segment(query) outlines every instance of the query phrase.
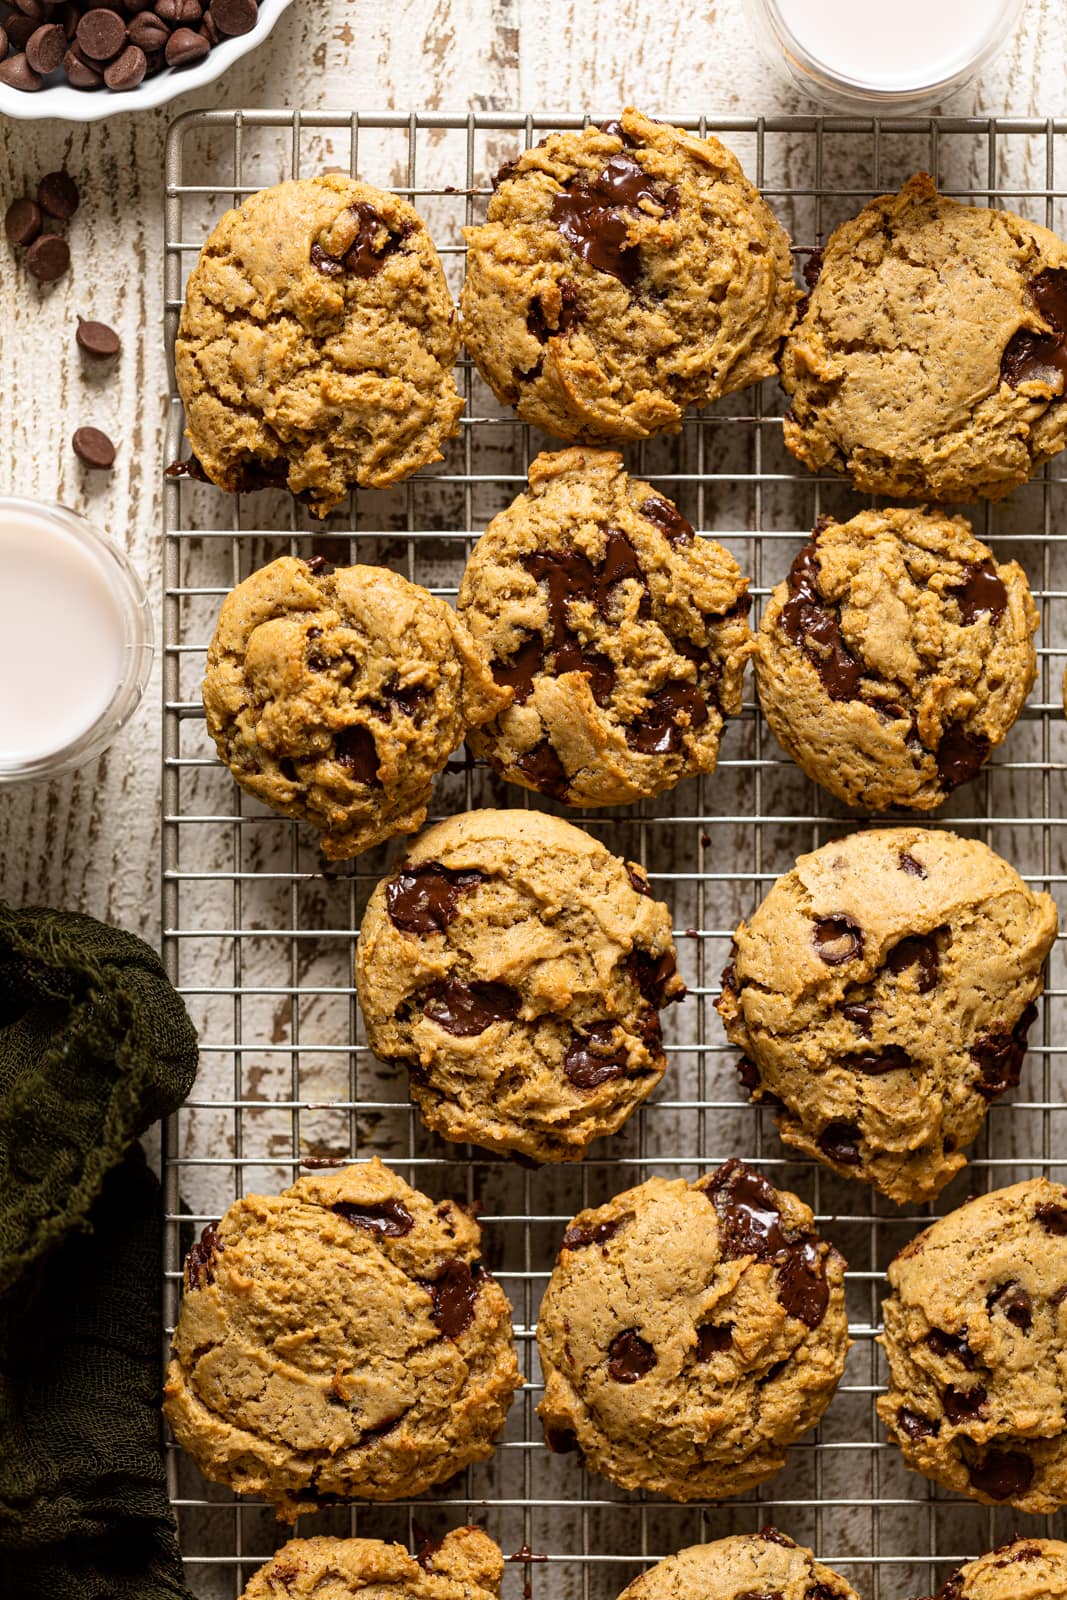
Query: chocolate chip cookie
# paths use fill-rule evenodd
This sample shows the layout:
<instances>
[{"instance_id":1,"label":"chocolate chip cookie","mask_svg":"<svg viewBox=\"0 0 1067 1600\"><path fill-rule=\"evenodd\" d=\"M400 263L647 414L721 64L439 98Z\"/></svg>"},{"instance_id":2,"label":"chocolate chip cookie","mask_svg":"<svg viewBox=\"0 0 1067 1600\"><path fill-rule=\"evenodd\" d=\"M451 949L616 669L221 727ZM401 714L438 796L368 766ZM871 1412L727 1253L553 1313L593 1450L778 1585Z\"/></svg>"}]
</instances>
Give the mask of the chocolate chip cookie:
<instances>
[{"instance_id":1,"label":"chocolate chip cookie","mask_svg":"<svg viewBox=\"0 0 1067 1600\"><path fill-rule=\"evenodd\" d=\"M320 831L323 855L344 860L396 834L415 831L424 821L434 778L471 725L489 718L506 703L463 624L442 600L383 567L336 568L319 556L308 561L283 556L238 585L225 600L208 652L203 694L208 728L221 758L244 790L285 816L308 822Z\"/></svg>"},{"instance_id":2,"label":"chocolate chip cookie","mask_svg":"<svg viewBox=\"0 0 1067 1600\"><path fill-rule=\"evenodd\" d=\"M642 481L628 477L617 453L577 448L538 456L529 469L529 490L492 521L477 543L460 585L458 610L497 680L515 695L511 705L470 737L469 747L511 781L581 807L625 803L660 793L690 775L714 771L725 715L740 713L744 665L754 646L747 622L748 584L733 558L716 542L699 538L671 502Z\"/></svg>"},{"instance_id":3,"label":"chocolate chip cookie","mask_svg":"<svg viewBox=\"0 0 1067 1600\"><path fill-rule=\"evenodd\" d=\"M687 405L703 405L776 373L779 343L794 321L797 300L787 236L732 154L715 137L701 138L627 110L616 120L578 132L552 134L499 170L485 225L466 228L469 266L461 300L464 342L496 398L515 407L522 418L559 437L589 442L637 439L679 430Z\"/></svg>"},{"instance_id":4,"label":"chocolate chip cookie","mask_svg":"<svg viewBox=\"0 0 1067 1600\"><path fill-rule=\"evenodd\" d=\"M961 1567L951 1575L938 1593L937 1600L1067 1600L1067 1544L1055 1540L1016 1537L1013 1541Z\"/></svg>"},{"instance_id":5,"label":"chocolate chip cookie","mask_svg":"<svg viewBox=\"0 0 1067 1600\"><path fill-rule=\"evenodd\" d=\"M371 1049L383 1060L408 1067L411 1095L428 1126L443 1137L542 1161L580 1160L592 1138L615 1132L658 1083L666 1066L658 1012L686 992L676 969L669 911L653 898L642 868L617 858L588 834L556 818L536 812L482 810L441 822L417 839L398 871L377 886L366 908L357 949L355 980Z\"/></svg>"},{"instance_id":6,"label":"chocolate chip cookie","mask_svg":"<svg viewBox=\"0 0 1067 1600\"><path fill-rule=\"evenodd\" d=\"M273 1502L282 1521L336 1499L390 1500L418 1494L492 1452L519 1379L508 1299L479 1260L480 1229L464 1209L450 1201L434 1202L411 1188L376 1159L364 1165L304 1177L278 1196L248 1195L235 1202L217 1225L209 1226L185 1260L184 1291L165 1388L164 1411L176 1437L208 1478Z\"/></svg>"},{"instance_id":7,"label":"chocolate chip cookie","mask_svg":"<svg viewBox=\"0 0 1067 1600\"><path fill-rule=\"evenodd\" d=\"M965 1163L963 1151L981 1129L990 1102L1017 1085L1042 983L1042 967L1057 931L1056 906L1048 894L1034 894L1011 867L983 843L946 832L906 827L854 833L799 858L794 869L775 883L749 922L739 925L718 1006L729 1040L744 1053L738 1073L753 1099L777 1106L776 1122L784 1141L846 1176L863 1179L900 1204L931 1199Z\"/></svg>"},{"instance_id":8,"label":"chocolate chip cookie","mask_svg":"<svg viewBox=\"0 0 1067 1600\"><path fill-rule=\"evenodd\" d=\"M884 1345L890 1372L888 1391L876 1401L879 1416L911 1468L951 1490L988 1504L1006 1503L1031 1514L1055 1513L1067 1500L1067 1188L1040 1177L975 1199L932 1225L906 1246L889 1267L890 1297L883 1303ZM1012 1596L1021 1594L1009 1578Z\"/></svg>"},{"instance_id":9,"label":"chocolate chip cookie","mask_svg":"<svg viewBox=\"0 0 1067 1600\"><path fill-rule=\"evenodd\" d=\"M964 519L929 515L917 510L864 511L842 525L824 517L793 563L788 580L775 588L761 622L755 670L765 718L783 747L809 777L849 804L880 811L894 805L927 811L941 804L957 786L972 778L1011 728L1035 680L1037 614L1023 569L1016 563L998 564Z\"/></svg>"},{"instance_id":10,"label":"chocolate chip cookie","mask_svg":"<svg viewBox=\"0 0 1067 1600\"><path fill-rule=\"evenodd\" d=\"M810 468L842 472L863 492L946 501L1002 498L1063 448L1067 434L1067 410L1059 403L1067 380L1067 245L1047 230L1007 211L965 205L939 194L928 174L919 173L895 195L880 196L830 236L807 308L782 351L782 383L793 400L783 428L786 447Z\"/></svg>"},{"instance_id":11,"label":"chocolate chip cookie","mask_svg":"<svg viewBox=\"0 0 1067 1600\"><path fill-rule=\"evenodd\" d=\"M480 1529L469 1525L449 1532L442 1540L426 1548L416 1560L403 1546L364 1538L320 1537L290 1540L251 1578L240 1600L280 1600L281 1595L296 1600L350 1600L367 1590L378 1600L498 1600L503 1572L503 1558L499 1547Z\"/></svg>"},{"instance_id":12,"label":"chocolate chip cookie","mask_svg":"<svg viewBox=\"0 0 1067 1600\"><path fill-rule=\"evenodd\" d=\"M681 1501L736 1496L773 1475L783 1466L788 1446L819 1421L842 1375L848 1344L843 1257L815 1234L812 1213L794 1194L776 1190L756 1171L735 1160L694 1183L656 1178L617 1196L606 1205L579 1213L568 1228L538 1316L538 1342L546 1384L539 1410L550 1449L580 1451L588 1467L626 1489L645 1488Z\"/></svg>"},{"instance_id":13,"label":"chocolate chip cookie","mask_svg":"<svg viewBox=\"0 0 1067 1600\"><path fill-rule=\"evenodd\" d=\"M207 241L189 280L175 350L176 372L193 453L211 482L231 492L270 483L287 486L321 516L340 503L353 486L387 487L439 458L441 443L458 432L462 404L452 375L460 334L440 260L418 213L404 200L337 173L266 188L224 215Z\"/></svg>"},{"instance_id":14,"label":"chocolate chip cookie","mask_svg":"<svg viewBox=\"0 0 1067 1600\"><path fill-rule=\"evenodd\" d=\"M757 1534L736 1535L678 1551L641 1575L625 1589L618 1600L754 1600L755 1595L776 1600L858 1600L853 1590L839 1575L815 1559L814 1554L771 1526Z\"/></svg>"}]
</instances>

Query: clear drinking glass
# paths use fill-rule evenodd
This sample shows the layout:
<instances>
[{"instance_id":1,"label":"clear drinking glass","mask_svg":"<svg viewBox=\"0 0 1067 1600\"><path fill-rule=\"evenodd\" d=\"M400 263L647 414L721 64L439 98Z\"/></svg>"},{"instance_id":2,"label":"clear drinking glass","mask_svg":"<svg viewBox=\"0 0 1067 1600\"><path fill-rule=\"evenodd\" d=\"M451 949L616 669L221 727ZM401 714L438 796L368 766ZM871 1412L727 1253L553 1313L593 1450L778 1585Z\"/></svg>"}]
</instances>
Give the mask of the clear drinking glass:
<instances>
[{"instance_id":1,"label":"clear drinking glass","mask_svg":"<svg viewBox=\"0 0 1067 1600\"><path fill-rule=\"evenodd\" d=\"M0 495L0 784L50 778L95 759L112 741L138 705L151 671L154 645L153 619L145 591L127 556L89 522L59 505Z\"/></svg>"},{"instance_id":2,"label":"clear drinking glass","mask_svg":"<svg viewBox=\"0 0 1067 1600\"><path fill-rule=\"evenodd\" d=\"M867 0L743 0L750 20L769 57L805 92L835 110L908 113L931 109L965 86L1000 47L1021 14L1023 0L894 0L878 6Z\"/></svg>"}]
</instances>

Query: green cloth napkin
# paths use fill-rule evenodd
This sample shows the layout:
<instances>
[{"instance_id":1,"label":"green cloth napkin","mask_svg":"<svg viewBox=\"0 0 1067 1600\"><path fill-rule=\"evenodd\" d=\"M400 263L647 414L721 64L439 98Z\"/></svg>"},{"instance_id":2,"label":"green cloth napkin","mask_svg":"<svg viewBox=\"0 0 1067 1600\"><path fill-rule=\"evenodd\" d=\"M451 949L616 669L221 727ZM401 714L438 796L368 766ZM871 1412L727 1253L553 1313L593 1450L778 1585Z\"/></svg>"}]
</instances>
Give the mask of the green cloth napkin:
<instances>
[{"instance_id":1,"label":"green cloth napkin","mask_svg":"<svg viewBox=\"0 0 1067 1600\"><path fill-rule=\"evenodd\" d=\"M40 908L13 910L0 904L0 1595L15 1600L188 1600L164 1479L159 1414L162 1325L160 1305L161 1215L159 1187L134 1142L152 1122L176 1109L190 1089L197 1064L196 1034L157 957L141 940L89 918Z\"/></svg>"}]
</instances>

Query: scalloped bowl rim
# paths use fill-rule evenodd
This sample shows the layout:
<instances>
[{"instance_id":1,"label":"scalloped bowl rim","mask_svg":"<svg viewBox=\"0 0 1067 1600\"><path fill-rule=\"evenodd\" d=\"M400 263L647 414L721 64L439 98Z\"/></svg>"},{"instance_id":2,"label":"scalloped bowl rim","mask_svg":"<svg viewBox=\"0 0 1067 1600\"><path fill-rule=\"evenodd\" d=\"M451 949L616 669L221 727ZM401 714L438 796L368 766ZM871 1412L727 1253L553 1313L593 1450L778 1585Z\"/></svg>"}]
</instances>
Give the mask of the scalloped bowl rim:
<instances>
[{"instance_id":1,"label":"scalloped bowl rim","mask_svg":"<svg viewBox=\"0 0 1067 1600\"><path fill-rule=\"evenodd\" d=\"M153 109L214 82L236 62L264 41L293 0L260 0L260 14L255 27L246 34L234 37L214 48L202 62L192 67L177 70L168 68L133 91L115 94L105 90L81 91L64 84L50 86L36 93L28 93L0 84L0 116L20 120L56 120L75 123L90 123L124 113Z\"/></svg>"}]
</instances>

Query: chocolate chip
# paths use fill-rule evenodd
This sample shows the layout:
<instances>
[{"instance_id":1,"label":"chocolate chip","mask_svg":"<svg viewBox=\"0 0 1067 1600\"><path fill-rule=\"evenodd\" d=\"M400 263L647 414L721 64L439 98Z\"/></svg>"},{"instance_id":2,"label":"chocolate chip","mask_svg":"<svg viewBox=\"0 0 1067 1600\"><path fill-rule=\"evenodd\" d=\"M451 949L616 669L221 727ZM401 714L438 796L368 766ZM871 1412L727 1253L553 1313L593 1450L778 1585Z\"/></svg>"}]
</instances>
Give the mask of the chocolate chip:
<instances>
[{"instance_id":1,"label":"chocolate chip","mask_svg":"<svg viewBox=\"0 0 1067 1600\"><path fill-rule=\"evenodd\" d=\"M568 1080L579 1090L590 1090L625 1073L628 1069L629 1059L624 1041L617 1046L612 1046L617 1024L610 1022L584 1024L582 1031L575 1034L565 1053L563 1067Z\"/></svg>"},{"instance_id":2,"label":"chocolate chip","mask_svg":"<svg viewBox=\"0 0 1067 1600\"><path fill-rule=\"evenodd\" d=\"M628 209L638 214L641 204L650 202L670 216L678 209L678 191L656 184L630 154L613 155L598 176L579 175L569 180L562 192L553 198L550 218L576 255L599 272L611 275L630 288L635 284L640 271L640 249L628 243L629 225L621 211Z\"/></svg>"},{"instance_id":3,"label":"chocolate chip","mask_svg":"<svg viewBox=\"0 0 1067 1600\"><path fill-rule=\"evenodd\" d=\"M695 536L695 530L671 502L659 496L651 496L645 500L639 508L641 516L659 528L672 546L676 547L691 544Z\"/></svg>"},{"instance_id":4,"label":"chocolate chip","mask_svg":"<svg viewBox=\"0 0 1067 1600\"><path fill-rule=\"evenodd\" d=\"M105 85L114 92L126 92L137 88L144 79L148 67L144 52L136 46L131 44L126 47L117 58L108 65L104 74Z\"/></svg>"},{"instance_id":5,"label":"chocolate chip","mask_svg":"<svg viewBox=\"0 0 1067 1600\"><path fill-rule=\"evenodd\" d=\"M512 1020L518 1016L520 1003L518 994L507 985L493 982L476 982L469 984L454 979L437 982L425 991L424 1014L444 1031L455 1037L476 1037L497 1021Z\"/></svg>"},{"instance_id":6,"label":"chocolate chip","mask_svg":"<svg viewBox=\"0 0 1067 1600\"><path fill-rule=\"evenodd\" d=\"M24 53L18 53L0 61L0 82L9 87L25 92L36 92L42 88L44 80L30 65Z\"/></svg>"},{"instance_id":7,"label":"chocolate chip","mask_svg":"<svg viewBox=\"0 0 1067 1600\"><path fill-rule=\"evenodd\" d=\"M533 296L527 311L526 322L527 329L542 345L555 335L565 335L581 324L586 318L581 303L578 285L570 280L562 280L559 285L561 303L555 324L550 324L547 319L542 298L538 295Z\"/></svg>"},{"instance_id":8,"label":"chocolate chip","mask_svg":"<svg viewBox=\"0 0 1067 1600\"><path fill-rule=\"evenodd\" d=\"M84 13L78 24L76 32L77 43L86 56L95 61L106 62L116 57L126 44L126 28L120 16L113 10L97 7Z\"/></svg>"},{"instance_id":9,"label":"chocolate chip","mask_svg":"<svg viewBox=\"0 0 1067 1600\"><path fill-rule=\"evenodd\" d=\"M238 36L250 32L256 25L258 14L257 0L212 0L209 13L221 33L228 36Z\"/></svg>"},{"instance_id":10,"label":"chocolate chip","mask_svg":"<svg viewBox=\"0 0 1067 1600\"><path fill-rule=\"evenodd\" d=\"M905 1436L913 1440L937 1435L940 1427L939 1421L932 1421L902 1405L897 1411L897 1425Z\"/></svg>"},{"instance_id":11,"label":"chocolate chip","mask_svg":"<svg viewBox=\"0 0 1067 1600\"><path fill-rule=\"evenodd\" d=\"M898 859L900 869L908 875L923 879L927 877L926 868L907 851L900 851Z\"/></svg>"},{"instance_id":12,"label":"chocolate chip","mask_svg":"<svg viewBox=\"0 0 1067 1600\"><path fill-rule=\"evenodd\" d=\"M45 284L53 282L64 276L70 266L70 251L66 239L59 235L42 233L33 242L27 251L26 264L31 275L40 283Z\"/></svg>"},{"instance_id":13,"label":"chocolate chip","mask_svg":"<svg viewBox=\"0 0 1067 1600\"><path fill-rule=\"evenodd\" d=\"M1054 1236L1067 1236L1067 1206L1058 1203L1046 1202L1038 1205L1035 1209L1035 1218L1047 1233Z\"/></svg>"},{"instance_id":14,"label":"chocolate chip","mask_svg":"<svg viewBox=\"0 0 1067 1600\"><path fill-rule=\"evenodd\" d=\"M569 778L551 742L546 738L518 759L515 765L538 791L551 798L566 800L569 790Z\"/></svg>"},{"instance_id":15,"label":"chocolate chip","mask_svg":"<svg viewBox=\"0 0 1067 1600\"><path fill-rule=\"evenodd\" d=\"M167 64L173 68L179 68L193 64L203 59L210 53L211 45L207 38L190 28L178 28L168 39L165 46L165 59Z\"/></svg>"},{"instance_id":16,"label":"chocolate chip","mask_svg":"<svg viewBox=\"0 0 1067 1600\"><path fill-rule=\"evenodd\" d=\"M771 1525L767 1525L759 1531L759 1537L766 1542L773 1543L786 1548L795 1548L795 1540L780 1532Z\"/></svg>"},{"instance_id":17,"label":"chocolate chip","mask_svg":"<svg viewBox=\"0 0 1067 1600\"><path fill-rule=\"evenodd\" d=\"M76 341L80 349L92 359L101 362L114 358L120 352L121 342L118 334L109 326L100 322L79 319L76 337Z\"/></svg>"},{"instance_id":18,"label":"chocolate chip","mask_svg":"<svg viewBox=\"0 0 1067 1600\"><path fill-rule=\"evenodd\" d=\"M607 527L603 530L605 537L605 552L599 568L596 590L596 602L602 615L609 620L613 611L616 586L627 580L637 581L644 591L642 605L648 610L648 594L645 576L632 543L620 529Z\"/></svg>"},{"instance_id":19,"label":"chocolate chip","mask_svg":"<svg viewBox=\"0 0 1067 1600\"><path fill-rule=\"evenodd\" d=\"M4 26L0 23L0 59L6 57L8 53L10 42L8 33Z\"/></svg>"},{"instance_id":20,"label":"chocolate chip","mask_svg":"<svg viewBox=\"0 0 1067 1600\"><path fill-rule=\"evenodd\" d=\"M657 956L643 949L634 949L629 959L629 969L634 980L643 997L658 1011L668 1003L668 991L678 972L674 955L669 949ZM671 998L682 999L685 990Z\"/></svg>"},{"instance_id":21,"label":"chocolate chip","mask_svg":"<svg viewBox=\"0 0 1067 1600\"><path fill-rule=\"evenodd\" d=\"M103 71L96 63L87 58L78 46L74 45L68 50L64 60L63 67L71 86L78 89L89 90L103 86Z\"/></svg>"},{"instance_id":22,"label":"chocolate chip","mask_svg":"<svg viewBox=\"0 0 1067 1600\"><path fill-rule=\"evenodd\" d=\"M23 197L12 202L5 213L4 223L5 235L11 244L19 246L28 246L41 234L42 218L40 208L33 200Z\"/></svg>"},{"instance_id":23,"label":"chocolate chip","mask_svg":"<svg viewBox=\"0 0 1067 1600\"><path fill-rule=\"evenodd\" d=\"M381 787L378 775L378 754L373 735L366 726L354 725L343 729L337 735L335 741L335 757L339 765L349 771L357 782L370 786Z\"/></svg>"},{"instance_id":24,"label":"chocolate chip","mask_svg":"<svg viewBox=\"0 0 1067 1600\"><path fill-rule=\"evenodd\" d=\"M791 641L801 647L818 674L829 696L836 700L853 698L857 695L863 669L844 642L836 609L829 606L823 599L818 588L818 546L813 540L801 550L792 564L788 582L790 596L780 612L780 625Z\"/></svg>"},{"instance_id":25,"label":"chocolate chip","mask_svg":"<svg viewBox=\"0 0 1067 1600\"><path fill-rule=\"evenodd\" d=\"M194 26L201 21L203 14L203 0L156 0L155 10L158 16L173 27Z\"/></svg>"},{"instance_id":26,"label":"chocolate chip","mask_svg":"<svg viewBox=\"0 0 1067 1600\"><path fill-rule=\"evenodd\" d=\"M618 138L624 145L630 148L639 148L637 142L626 132L620 119L609 119L599 125L599 130L607 135Z\"/></svg>"},{"instance_id":27,"label":"chocolate chip","mask_svg":"<svg viewBox=\"0 0 1067 1600\"><path fill-rule=\"evenodd\" d=\"M24 15L13 14L8 16L5 26L11 49L17 53L24 51L27 43L38 25L39 19L34 19Z\"/></svg>"},{"instance_id":28,"label":"chocolate chip","mask_svg":"<svg viewBox=\"0 0 1067 1600\"><path fill-rule=\"evenodd\" d=\"M1024 1493L1030 1486L1033 1476L1033 1460L1021 1452L1004 1452L993 1450L986 1453L982 1461L971 1466L969 1472L970 1484L981 1493L996 1501L1009 1500Z\"/></svg>"},{"instance_id":29,"label":"chocolate chip","mask_svg":"<svg viewBox=\"0 0 1067 1600\"><path fill-rule=\"evenodd\" d=\"M461 1258L452 1258L445 1263L438 1277L427 1285L433 1301L432 1317L442 1334L449 1339L456 1339L473 1321L479 1288L480 1268L473 1269Z\"/></svg>"},{"instance_id":30,"label":"chocolate chip","mask_svg":"<svg viewBox=\"0 0 1067 1600\"><path fill-rule=\"evenodd\" d=\"M171 31L166 22L152 11L146 9L137 13L128 24L127 30L129 39L147 53L165 47L171 36Z\"/></svg>"},{"instance_id":31,"label":"chocolate chip","mask_svg":"<svg viewBox=\"0 0 1067 1600\"><path fill-rule=\"evenodd\" d=\"M1067 377L1067 269L1047 269L1036 276L1027 286L1029 296L1043 320L1049 325L1051 332L1043 334L1021 329L1011 338L1002 355L1000 371L1002 380L1014 388L1025 382L1038 381L1045 383L1057 393L1062 394Z\"/></svg>"},{"instance_id":32,"label":"chocolate chip","mask_svg":"<svg viewBox=\"0 0 1067 1600\"><path fill-rule=\"evenodd\" d=\"M648 880L643 870L632 863L626 862L625 866L626 874L633 889L640 895L651 898L652 892Z\"/></svg>"},{"instance_id":33,"label":"chocolate chip","mask_svg":"<svg viewBox=\"0 0 1067 1600\"><path fill-rule=\"evenodd\" d=\"M648 1374L658 1363L653 1347L639 1336L635 1329L628 1329L615 1336L608 1349L608 1373L614 1381L625 1384L635 1383Z\"/></svg>"},{"instance_id":34,"label":"chocolate chip","mask_svg":"<svg viewBox=\"0 0 1067 1600\"><path fill-rule=\"evenodd\" d=\"M420 935L443 932L456 915L461 894L474 888L484 880L484 874L474 869L449 869L436 861L403 868L386 886L386 902L388 915L395 926L403 931Z\"/></svg>"},{"instance_id":35,"label":"chocolate chip","mask_svg":"<svg viewBox=\"0 0 1067 1600\"><path fill-rule=\"evenodd\" d=\"M980 1385L968 1390L962 1390L950 1384L942 1392L942 1404L948 1421L955 1424L979 1417L988 1398L986 1389Z\"/></svg>"},{"instance_id":36,"label":"chocolate chip","mask_svg":"<svg viewBox=\"0 0 1067 1600\"><path fill-rule=\"evenodd\" d=\"M817 1236L804 1230L790 1231L784 1228L778 1194L764 1177L735 1158L718 1170L704 1188L718 1215L720 1252L726 1260L751 1255L761 1261L771 1261L777 1270L777 1297L784 1310L813 1329L822 1321L830 1296Z\"/></svg>"},{"instance_id":37,"label":"chocolate chip","mask_svg":"<svg viewBox=\"0 0 1067 1600\"><path fill-rule=\"evenodd\" d=\"M594 1244L600 1245L609 1241L618 1231L627 1218L617 1218L587 1227L573 1225L567 1229L563 1236L562 1247L572 1250L586 1248Z\"/></svg>"},{"instance_id":38,"label":"chocolate chip","mask_svg":"<svg viewBox=\"0 0 1067 1600\"><path fill-rule=\"evenodd\" d=\"M46 76L53 72L61 65L67 49L67 38L64 30L60 25L53 23L45 23L34 31L26 45L26 57L28 65L37 73Z\"/></svg>"},{"instance_id":39,"label":"chocolate chip","mask_svg":"<svg viewBox=\"0 0 1067 1600\"><path fill-rule=\"evenodd\" d=\"M991 748L989 740L983 736L968 734L959 723L952 723L944 733L936 753L936 760L939 782L942 787L950 792L976 776L987 759Z\"/></svg>"},{"instance_id":40,"label":"chocolate chip","mask_svg":"<svg viewBox=\"0 0 1067 1600\"><path fill-rule=\"evenodd\" d=\"M820 246L809 251L802 268L802 274L809 291L813 291L816 286L820 276L823 263L823 250Z\"/></svg>"},{"instance_id":41,"label":"chocolate chip","mask_svg":"<svg viewBox=\"0 0 1067 1600\"><path fill-rule=\"evenodd\" d=\"M414 1225L414 1216L399 1200L387 1200L382 1202L367 1204L352 1202L337 1202L329 1208L352 1225L373 1233L392 1238L403 1237L411 1231Z\"/></svg>"},{"instance_id":42,"label":"chocolate chip","mask_svg":"<svg viewBox=\"0 0 1067 1600\"><path fill-rule=\"evenodd\" d=\"M94 469L107 470L114 464L116 449L110 438L100 430L91 426L77 428L72 437L72 446L75 453L84 464Z\"/></svg>"},{"instance_id":43,"label":"chocolate chip","mask_svg":"<svg viewBox=\"0 0 1067 1600\"><path fill-rule=\"evenodd\" d=\"M1024 1332L1029 1332L1033 1322L1032 1301L1030 1294L1017 1281L1013 1280L989 1291L986 1302L990 1315L997 1311L1001 1312L1015 1327Z\"/></svg>"},{"instance_id":44,"label":"chocolate chip","mask_svg":"<svg viewBox=\"0 0 1067 1600\"><path fill-rule=\"evenodd\" d=\"M869 1005L861 1003L848 1003L841 1007L842 1014L849 1022L853 1024L864 1037L869 1039L872 1035L873 1017L873 1008Z\"/></svg>"},{"instance_id":45,"label":"chocolate chip","mask_svg":"<svg viewBox=\"0 0 1067 1600\"><path fill-rule=\"evenodd\" d=\"M860 1149L861 1131L855 1124L845 1121L836 1121L830 1123L819 1135L817 1139L818 1146L829 1159L845 1166L859 1165L861 1157Z\"/></svg>"},{"instance_id":46,"label":"chocolate chip","mask_svg":"<svg viewBox=\"0 0 1067 1600\"><path fill-rule=\"evenodd\" d=\"M954 1335L935 1327L926 1337L925 1343L934 1353L944 1359L958 1359L967 1370L974 1370L977 1363L976 1358L970 1348L965 1334Z\"/></svg>"},{"instance_id":47,"label":"chocolate chip","mask_svg":"<svg viewBox=\"0 0 1067 1600\"><path fill-rule=\"evenodd\" d=\"M1037 1017L1037 1007L1032 1002L1027 1004L1018 1020L1010 1030L1004 1025L977 1039L970 1049L971 1057L979 1068L981 1076L974 1088L987 1099L993 1099L1019 1083L1027 1046L1028 1030Z\"/></svg>"},{"instance_id":48,"label":"chocolate chip","mask_svg":"<svg viewBox=\"0 0 1067 1600\"><path fill-rule=\"evenodd\" d=\"M519 647L515 654L505 660L495 661L492 666L492 673L495 682L502 687L511 687L514 692L514 702L519 705L525 703L532 691L535 677L544 670L545 660L543 643L539 635L530 635Z\"/></svg>"},{"instance_id":49,"label":"chocolate chip","mask_svg":"<svg viewBox=\"0 0 1067 1600\"><path fill-rule=\"evenodd\" d=\"M746 1057L741 1057L734 1066L741 1084L750 1093L760 1087L761 1081L760 1075L755 1063Z\"/></svg>"},{"instance_id":50,"label":"chocolate chip","mask_svg":"<svg viewBox=\"0 0 1067 1600\"><path fill-rule=\"evenodd\" d=\"M726 1323L721 1325L705 1324L698 1326L696 1358L698 1363L705 1364L709 1362L713 1354L723 1352L731 1348L734 1324Z\"/></svg>"},{"instance_id":51,"label":"chocolate chip","mask_svg":"<svg viewBox=\"0 0 1067 1600\"><path fill-rule=\"evenodd\" d=\"M812 943L821 960L827 965L836 967L862 955L863 947L863 934L858 925L848 916L840 915L817 920L812 935Z\"/></svg>"},{"instance_id":52,"label":"chocolate chip","mask_svg":"<svg viewBox=\"0 0 1067 1600\"><path fill-rule=\"evenodd\" d=\"M935 934L907 936L896 944L887 954L885 965L889 971L898 976L910 968L916 968L916 986L920 994L928 993L937 985L939 973L939 952Z\"/></svg>"},{"instance_id":53,"label":"chocolate chip","mask_svg":"<svg viewBox=\"0 0 1067 1600\"><path fill-rule=\"evenodd\" d=\"M1007 604L1007 591L991 559L965 564L962 584L946 590L946 597L957 601L963 625L972 625L980 614L988 614L994 622L1002 616Z\"/></svg>"},{"instance_id":54,"label":"chocolate chip","mask_svg":"<svg viewBox=\"0 0 1067 1600\"><path fill-rule=\"evenodd\" d=\"M869 1076L879 1076L897 1070L915 1070L916 1064L907 1052L900 1047L893 1045L887 1045L878 1050L849 1055L841 1058L841 1065Z\"/></svg>"},{"instance_id":55,"label":"chocolate chip","mask_svg":"<svg viewBox=\"0 0 1067 1600\"><path fill-rule=\"evenodd\" d=\"M203 1229L199 1241L192 1246L185 1260L185 1280L187 1289L198 1290L215 1282L214 1265L217 1257L224 1249L217 1231L218 1223L210 1223Z\"/></svg>"},{"instance_id":56,"label":"chocolate chip","mask_svg":"<svg viewBox=\"0 0 1067 1600\"><path fill-rule=\"evenodd\" d=\"M304 564L313 576L325 576L332 575L336 570L335 565L326 557L320 554L316 554L304 559Z\"/></svg>"},{"instance_id":57,"label":"chocolate chip","mask_svg":"<svg viewBox=\"0 0 1067 1600\"><path fill-rule=\"evenodd\" d=\"M651 754L676 753L683 748L685 734L704 724L708 718L707 702L699 689L687 681L679 680L668 683L651 697L637 722L630 724L625 731L627 746L640 753Z\"/></svg>"}]
</instances>

